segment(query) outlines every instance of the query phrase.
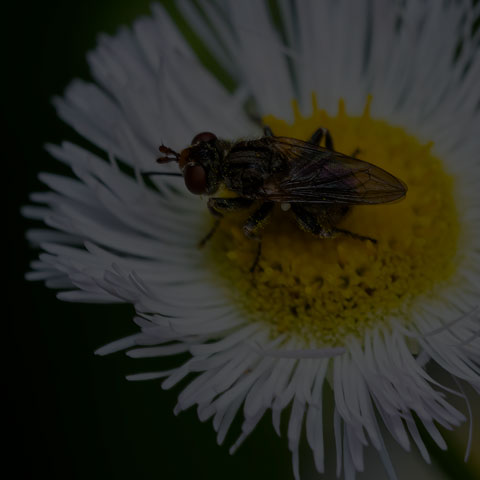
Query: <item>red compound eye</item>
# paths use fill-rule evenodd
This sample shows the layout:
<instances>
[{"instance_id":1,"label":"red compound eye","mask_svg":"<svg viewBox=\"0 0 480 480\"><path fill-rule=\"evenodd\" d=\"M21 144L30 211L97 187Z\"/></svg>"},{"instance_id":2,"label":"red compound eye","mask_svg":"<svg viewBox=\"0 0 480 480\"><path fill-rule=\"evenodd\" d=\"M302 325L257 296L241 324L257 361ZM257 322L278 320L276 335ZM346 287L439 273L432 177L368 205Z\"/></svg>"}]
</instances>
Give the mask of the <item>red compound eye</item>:
<instances>
[{"instance_id":1,"label":"red compound eye","mask_svg":"<svg viewBox=\"0 0 480 480\"><path fill-rule=\"evenodd\" d=\"M188 190L192 193L199 195L206 193L207 183L206 173L204 168L200 165L192 164L187 164L183 172L185 184Z\"/></svg>"},{"instance_id":2,"label":"red compound eye","mask_svg":"<svg viewBox=\"0 0 480 480\"><path fill-rule=\"evenodd\" d=\"M191 145L195 145L199 143L208 142L212 141L217 139L216 135L210 132L201 132L194 137L191 143Z\"/></svg>"}]
</instances>

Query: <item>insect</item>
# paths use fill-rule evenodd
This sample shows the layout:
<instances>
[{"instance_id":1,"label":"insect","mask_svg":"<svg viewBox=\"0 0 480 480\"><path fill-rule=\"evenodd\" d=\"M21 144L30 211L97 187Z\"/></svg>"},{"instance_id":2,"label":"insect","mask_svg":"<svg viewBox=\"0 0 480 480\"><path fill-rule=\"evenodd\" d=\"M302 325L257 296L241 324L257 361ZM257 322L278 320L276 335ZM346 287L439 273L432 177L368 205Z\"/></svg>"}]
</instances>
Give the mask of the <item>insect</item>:
<instances>
[{"instance_id":1,"label":"insect","mask_svg":"<svg viewBox=\"0 0 480 480\"><path fill-rule=\"evenodd\" d=\"M405 197L407 187L403 182L388 172L368 162L334 151L332 136L326 128L318 128L308 141L285 137L275 136L269 127L264 127L264 137L253 140L226 141L209 132L203 132L196 135L189 146L178 153L163 145L158 148L163 156L156 161L163 163L177 160L187 189L194 194L210 196L207 207L217 219L212 229L199 244L203 245L213 235L224 213L256 206L243 226L243 234L258 242L257 254L250 271L254 271L261 253L261 242L260 231L276 205L280 205L283 210L291 210L299 228L321 238L331 238L341 234L362 240L377 240L336 227L354 205L368 205L388 203ZM238 195L233 198L224 198L214 196L222 185ZM325 148L319 145L325 138Z\"/></svg>"}]
</instances>

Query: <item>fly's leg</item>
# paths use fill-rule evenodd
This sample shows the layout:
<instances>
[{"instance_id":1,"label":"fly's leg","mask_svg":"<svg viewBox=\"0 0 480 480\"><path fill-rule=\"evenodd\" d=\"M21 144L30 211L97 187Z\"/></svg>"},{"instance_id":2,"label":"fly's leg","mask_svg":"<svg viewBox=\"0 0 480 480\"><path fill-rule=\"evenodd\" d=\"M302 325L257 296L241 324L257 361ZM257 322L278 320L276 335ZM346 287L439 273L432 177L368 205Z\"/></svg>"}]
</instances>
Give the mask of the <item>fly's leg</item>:
<instances>
[{"instance_id":1,"label":"fly's leg","mask_svg":"<svg viewBox=\"0 0 480 480\"><path fill-rule=\"evenodd\" d=\"M220 224L221 220L222 217L217 217L212 227L208 233L202 238L198 244L198 248L202 248L213 236L217 230Z\"/></svg>"},{"instance_id":2,"label":"fly's leg","mask_svg":"<svg viewBox=\"0 0 480 480\"><path fill-rule=\"evenodd\" d=\"M256 255L254 261L251 266L249 271L252 273L255 271L256 267L257 266L261 255L262 245L261 239L259 237L258 242L258 243Z\"/></svg>"},{"instance_id":3,"label":"fly's leg","mask_svg":"<svg viewBox=\"0 0 480 480\"><path fill-rule=\"evenodd\" d=\"M254 200L246 198L241 197L225 198L216 198L214 197L209 199L207 205L209 210L211 214L218 217L222 217L224 212L238 211L239 210L249 208L253 204Z\"/></svg>"},{"instance_id":4,"label":"fly's leg","mask_svg":"<svg viewBox=\"0 0 480 480\"><path fill-rule=\"evenodd\" d=\"M199 242L198 246L201 248L210 240L218 228L222 217L223 217L223 212L235 211L250 207L254 200L239 197L233 198L209 198L207 205L209 210L212 215L216 217L214 224L211 229L203 239Z\"/></svg>"},{"instance_id":5,"label":"fly's leg","mask_svg":"<svg viewBox=\"0 0 480 480\"><path fill-rule=\"evenodd\" d=\"M321 127L316 130L308 141L308 142L313 144L319 146L324 136L325 136L325 142L326 148L333 151L334 150L334 146L332 137L328 129Z\"/></svg>"},{"instance_id":6,"label":"fly's leg","mask_svg":"<svg viewBox=\"0 0 480 480\"><path fill-rule=\"evenodd\" d=\"M333 140L331 135L328 129L322 127L317 129L308 141L308 142L319 146L324 136L325 136L325 140L326 148L333 151L334 149ZM354 158L358 157L356 156L361 153L361 148L356 148L350 156Z\"/></svg>"},{"instance_id":7,"label":"fly's leg","mask_svg":"<svg viewBox=\"0 0 480 480\"><path fill-rule=\"evenodd\" d=\"M301 229L314 235L320 238L333 238L340 234L346 235L356 239L365 241L368 240L374 243L378 243L375 239L354 233L347 230L334 227L335 223L327 214L329 207L326 207L324 211L318 215L316 215L298 204L291 204L292 212L293 212L297 223ZM322 216L325 218L318 218Z\"/></svg>"},{"instance_id":8,"label":"fly's leg","mask_svg":"<svg viewBox=\"0 0 480 480\"><path fill-rule=\"evenodd\" d=\"M334 149L333 139L328 129L321 127L316 130L308 141L308 142L313 144L319 146L324 136L325 136L325 142L326 148L333 151ZM361 153L361 149L356 148L350 156L356 158L359 153Z\"/></svg>"},{"instance_id":9,"label":"fly's leg","mask_svg":"<svg viewBox=\"0 0 480 480\"><path fill-rule=\"evenodd\" d=\"M265 224L267 219L273 208L273 202L264 202L247 220L243 227L243 232L247 238L252 239L258 238L258 232Z\"/></svg>"},{"instance_id":10,"label":"fly's leg","mask_svg":"<svg viewBox=\"0 0 480 480\"><path fill-rule=\"evenodd\" d=\"M243 227L243 231L246 237L257 241L258 245L256 255L253 263L250 269L250 272L253 273L257 265L260 258L262 245L261 242L261 238L258 234L259 230L264 226L273 208L273 202L264 202L247 220Z\"/></svg>"},{"instance_id":11,"label":"fly's leg","mask_svg":"<svg viewBox=\"0 0 480 480\"><path fill-rule=\"evenodd\" d=\"M335 228L334 231L336 233L340 233L352 237L350 238L358 239L364 241L370 241L375 244L377 243L377 240L370 237L361 235L347 230Z\"/></svg>"},{"instance_id":12,"label":"fly's leg","mask_svg":"<svg viewBox=\"0 0 480 480\"><path fill-rule=\"evenodd\" d=\"M263 128L264 134L265 137L269 137L274 136L272 129L268 126L266 124Z\"/></svg>"},{"instance_id":13,"label":"fly's leg","mask_svg":"<svg viewBox=\"0 0 480 480\"><path fill-rule=\"evenodd\" d=\"M297 204L291 204L291 209L294 215L295 220L301 229L305 231L321 238L329 238L334 236L333 229L329 228L329 224L323 226L322 223L316 215L302 207Z\"/></svg>"},{"instance_id":14,"label":"fly's leg","mask_svg":"<svg viewBox=\"0 0 480 480\"><path fill-rule=\"evenodd\" d=\"M362 150L360 148L356 148L352 154L350 156L353 158L357 158L357 155L361 153Z\"/></svg>"}]
</instances>

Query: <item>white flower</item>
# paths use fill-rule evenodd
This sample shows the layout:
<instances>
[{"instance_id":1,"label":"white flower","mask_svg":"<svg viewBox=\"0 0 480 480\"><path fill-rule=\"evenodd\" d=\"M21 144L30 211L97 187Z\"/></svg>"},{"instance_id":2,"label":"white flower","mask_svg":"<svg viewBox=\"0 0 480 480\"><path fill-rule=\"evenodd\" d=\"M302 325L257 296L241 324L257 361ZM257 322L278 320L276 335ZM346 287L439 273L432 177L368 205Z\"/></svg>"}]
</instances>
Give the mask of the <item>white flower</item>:
<instances>
[{"instance_id":1,"label":"white flower","mask_svg":"<svg viewBox=\"0 0 480 480\"><path fill-rule=\"evenodd\" d=\"M480 62L470 33L475 15L468 3L370 1L279 1L275 19L263 1L224 2L200 1L206 18L188 1L177 2L183 15L237 86L231 92L204 67L163 9L154 5L152 18L143 18L111 37L103 36L88 58L95 84L76 80L55 103L60 116L106 155L102 158L71 142L47 147L53 156L71 167L75 179L42 173L41 178L53 191L34 194L33 201L46 205L25 208L26 216L42 220L51 228L29 231L29 238L44 250L28 277L62 289L59 299L78 302L128 302L135 306L140 333L99 349L100 355L137 346L127 353L133 357L166 356L188 351L192 358L173 370L135 375L132 379L164 378L162 386L168 389L187 376L192 380L180 395L176 412L197 404L200 419L211 418L221 444L237 412L244 417L242 432L231 450L235 450L269 409L278 433L281 415L289 404L288 437L296 478L300 478L298 448L303 426L319 472L324 470L323 424L333 421L337 451L337 471L350 478L363 469L363 447L372 444L379 452L392 479L394 474L378 423L382 423L398 443L408 450L413 442L428 462L430 458L416 427L415 415L440 447L447 447L435 425L453 428L466 420L448 401L449 395L463 396L462 381L480 392L480 351L478 303L480 278L479 107ZM160 143L180 152L199 131L212 131L220 138L259 137L262 131L246 112L252 107L277 134L305 139L319 125L331 129L337 149L350 154L359 147L361 157L398 175L409 187L408 199L395 205L357 207L345 222L350 230L377 238L378 245L345 237L321 241L299 231L279 214L265 231L258 272L247 272L256 247L243 237L238 217L227 216L207 246L196 248L211 223L205 202L187 191L180 177L153 177L147 185L142 172L153 170ZM455 390L441 385L426 372L434 362L455 379ZM332 389L335 402L333 418L322 411L323 390ZM177 171L175 165L165 165L163 171Z\"/></svg>"}]
</instances>

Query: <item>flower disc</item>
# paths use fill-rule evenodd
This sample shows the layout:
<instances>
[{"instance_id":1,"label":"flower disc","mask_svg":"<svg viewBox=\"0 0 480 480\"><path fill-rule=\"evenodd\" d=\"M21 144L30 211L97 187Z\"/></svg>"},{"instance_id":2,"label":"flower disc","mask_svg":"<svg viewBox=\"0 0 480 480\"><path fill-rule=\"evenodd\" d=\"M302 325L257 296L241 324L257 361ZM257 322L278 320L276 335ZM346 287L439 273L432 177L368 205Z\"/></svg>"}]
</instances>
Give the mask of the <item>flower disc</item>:
<instances>
[{"instance_id":1,"label":"flower disc","mask_svg":"<svg viewBox=\"0 0 480 480\"><path fill-rule=\"evenodd\" d=\"M393 316L407 322L412 318L411 309L417 297L428 295L447 281L455 270L459 227L453 195L453 178L444 170L442 162L431 153L432 143L422 144L403 129L369 117L369 101L361 117L349 117L341 101L338 114L334 117L317 108L314 101L313 114L306 119L296 110L293 126L270 115L263 120L278 135L306 140L320 126L329 128L335 143L335 150L349 155L358 150L358 157L386 170L405 182L409 188L405 199L391 204L356 206L340 224L340 228L375 239L377 243L341 235L331 239L320 239L299 229L290 211L277 210L262 233L262 252L258 266L253 274L248 271L255 257L257 244L244 237L241 227L248 214L227 214L211 244L215 270L220 274L222 284L227 284L229 293L253 320L261 320L270 324L274 333L289 333L302 337L308 345L314 338L317 345L342 345L346 335L362 336L366 328Z\"/></svg>"}]
</instances>

